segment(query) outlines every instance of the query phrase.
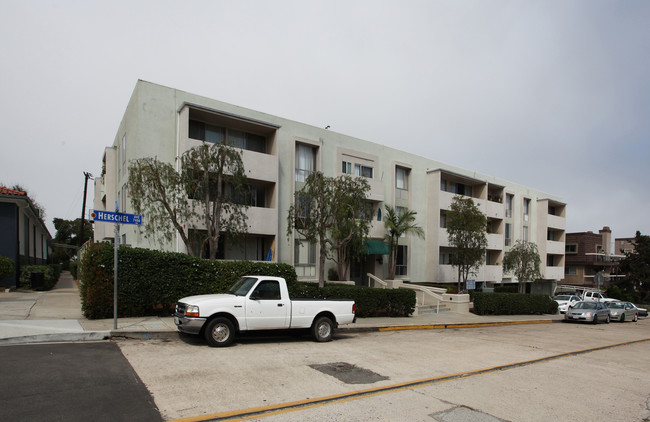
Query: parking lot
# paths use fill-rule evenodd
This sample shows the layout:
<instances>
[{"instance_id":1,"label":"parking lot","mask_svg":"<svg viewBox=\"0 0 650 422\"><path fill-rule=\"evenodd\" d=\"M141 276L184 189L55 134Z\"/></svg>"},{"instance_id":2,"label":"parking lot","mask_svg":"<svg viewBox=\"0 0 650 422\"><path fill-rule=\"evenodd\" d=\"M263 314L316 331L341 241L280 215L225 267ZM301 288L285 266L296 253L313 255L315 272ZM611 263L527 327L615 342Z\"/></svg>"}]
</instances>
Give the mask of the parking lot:
<instances>
[{"instance_id":1,"label":"parking lot","mask_svg":"<svg viewBox=\"0 0 650 422\"><path fill-rule=\"evenodd\" d=\"M120 348L151 393L164 419L299 421L401 420L420 421L502 420L513 421L583 420L640 421L650 416L648 405L650 397L650 320L644 318L636 322L591 325L563 323L438 330L418 330L340 334L331 343L317 343L293 336L249 337L240 339L234 347L222 349L209 348L202 339L190 337L174 340L118 341Z\"/></svg>"}]
</instances>

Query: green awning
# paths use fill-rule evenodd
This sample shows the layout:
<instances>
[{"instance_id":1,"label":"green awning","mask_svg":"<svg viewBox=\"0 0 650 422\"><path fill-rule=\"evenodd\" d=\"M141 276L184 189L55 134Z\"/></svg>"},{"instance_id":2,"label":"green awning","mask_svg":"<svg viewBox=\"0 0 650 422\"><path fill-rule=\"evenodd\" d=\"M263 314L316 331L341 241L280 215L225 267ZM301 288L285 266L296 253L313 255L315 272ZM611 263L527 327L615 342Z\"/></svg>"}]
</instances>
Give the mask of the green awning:
<instances>
[{"instance_id":1,"label":"green awning","mask_svg":"<svg viewBox=\"0 0 650 422\"><path fill-rule=\"evenodd\" d=\"M388 255L390 252L387 244L380 240L374 240L370 239L365 241L365 253L369 255Z\"/></svg>"}]
</instances>

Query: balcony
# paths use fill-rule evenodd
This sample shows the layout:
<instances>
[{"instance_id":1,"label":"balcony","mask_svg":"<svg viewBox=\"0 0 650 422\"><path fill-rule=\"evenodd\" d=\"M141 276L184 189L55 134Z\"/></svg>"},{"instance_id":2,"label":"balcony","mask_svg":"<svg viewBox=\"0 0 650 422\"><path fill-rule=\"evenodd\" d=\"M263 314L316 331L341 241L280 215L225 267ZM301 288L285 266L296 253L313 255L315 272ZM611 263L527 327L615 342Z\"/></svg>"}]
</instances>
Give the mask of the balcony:
<instances>
[{"instance_id":1,"label":"balcony","mask_svg":"<svg viewBox=\"0 0 650 422\"><path fill-rule=\"evenodd\" d=\"M384 202L384 183L380 180L376 179L372 179L366 178L370 186L370 190L368 193L368 200L375 202Z\"/></svg>"},{"instance_id":2,"label":"balcony","mask_svg":"<svg viewBox=\"0 0 650 422\"><path fill-rule=\"evenodd\" d=\"M458 275L457 268L453 267L450 265L438 265L438 276L437 281L441 282L452 283L456 283L458 280Z\"/></svg>"},{"instance_id":3,"label":"balcony","mask_svg":"<svg viewBox=\"0 0 650 422\"><path fill-rule=\"evenodd\" d=\"M246 212L248 219L248 226L249 224L248 232L249 234L268 235L277 235L278 229L278 212L276 208L249 207Z\"/></svg>"},{"instance_id":4,"label":"balcony","mask_svg":"<svg viewBox=\"0 0 650 422\"><path fill-rule=\"evenodd\" d=\"M277 156L270 155L252 151L242 150L242 162L248 178L257 180L277 183L278 181L279 164Z\"/></svg>"},{"instance_id":5,"label":"balcony","mask_svg":"<svg viewBox=\"0 0 650 422\"><path fill-rule=\"evenodd\" d=\"M502 266L498 265L485 265L480 268L478 275L476 276L476 280L481 281L497 282L501 282L503 277L503 271Z\"/></svg>"},{"instance_id":6,"label":"balcony","mask_svg":"<svg viewBox=\"0 0 650 422\"><path fill-rule=\"evenodd\" d=\"M546 241L546 252L547 254L558 255L564 255L565 251L565 244L564 242L556 241Z\"/></svg>"},{"instance_id":7,"label":"balcony","mask_svg":"<svg viewBox=\"0 0 650 422\"><path fill-rule=\"evenodd\" d=\"M563 217L561 217L554 215L549 214L547 217L547 224L548 228L558 229L561 230L565 230L566 226L566 219Z\"/></svg>"},{"instance_id":8,"label":"balcony","mask_svg":"<svg viewBox=\"0 0 650 422\"><path fill-rule=\"evenodd\" d=\"M487 234L487 249L494 250L503 250L504 248L504 242L505 242L503 234Z\"/></svg>"},{"instance_id":9,"label":"balcony","mask_svg":"<svg viewBox=\"0 0 650 422\"><path fill-rule=\"evenodd\" d=\"M564 267L562 266L560 267L546 267L545 271L544 272L544 279L551 280L559 280L563 279L564 275Z\"/></svg>"},{"instance_id":10,"label":"balcony","mask_svg":"<svg viewBox=\"0 0 650 422\"><path fill-rule=\"evenodd\" d=\"M486 213L487 217L492 218L501 219L505 218L505 207L503 203L494 202L487 200L486 203Z\"/></svg>"},{"instance_id":11,"label":"balcony","mask_svg":"<svg viewBox=\"0 0 650 422\"><path fill-rule=\"evenodd\" d=\"M386 233L385 228L384 222L383 221L379 221L373 220L371 224L370 229L368 235L369 238L376 239L383 239Z\"/></svg>"}]
</instances>

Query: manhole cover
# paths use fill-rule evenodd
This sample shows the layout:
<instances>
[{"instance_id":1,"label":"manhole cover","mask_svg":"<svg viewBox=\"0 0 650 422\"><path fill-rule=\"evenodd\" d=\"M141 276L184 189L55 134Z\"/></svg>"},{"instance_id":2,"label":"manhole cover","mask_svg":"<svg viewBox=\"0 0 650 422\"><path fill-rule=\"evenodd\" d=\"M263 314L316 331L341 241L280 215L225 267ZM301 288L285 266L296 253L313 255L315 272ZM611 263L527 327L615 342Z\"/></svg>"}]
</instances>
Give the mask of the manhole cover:
<instances>
[{"instance_id":1,"label":"manhole cover","mask_svg":"<svg viewBox=\"0 0 650 422\"><path fill-rule=\"evenodd\" d=\"M336 362L334 363L320 364L308 365L312 368L326 374L334 377L347 384L368 384L389 379L388 377L382 376L369 370L344 362Z\"/></svg>"}]
</instances>

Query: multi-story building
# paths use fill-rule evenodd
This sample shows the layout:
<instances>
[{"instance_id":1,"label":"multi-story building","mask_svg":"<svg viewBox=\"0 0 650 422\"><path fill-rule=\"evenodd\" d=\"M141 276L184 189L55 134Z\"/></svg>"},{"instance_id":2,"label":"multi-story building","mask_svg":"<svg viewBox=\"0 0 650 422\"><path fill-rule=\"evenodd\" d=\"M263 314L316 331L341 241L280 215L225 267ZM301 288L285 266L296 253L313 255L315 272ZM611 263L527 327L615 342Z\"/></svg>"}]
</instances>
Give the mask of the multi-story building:
<instances>
[{"instance_id":1,"label":"multi-story building","mask_svg":"<svg viewBox=\"0 0 650 422\"><path fill-rule=\"evenodd\" d=\"M574 286L587 287L603 287L618 277L616 270L619 262L624 257L621 253L612 252L612 240L610 228L606 226L597 233L591 232L566 233L565 260L565 274L562 283Z\"/></svg>"},{"instance_id":2,"label":"multi-story building","mask_svg":"<svg viewBox=\"0 0 650 422\"><path fill-rule=\"evenodd\" d=\"M511 274L503 274L502 263L504 255L517 239L536 242L542 257L542 272L545 279L559 281L564 273L565 205L560 198L527 187L335 132L143 81L138 81L112 145L104 150L102 176L95 179L95 209L111 210L118 199L121 212L132 212L126 187L129 160L154 156L179 168L180 156L188 149L205 142L221 142L226 139L240 149L248 180L255 192L248 213L249 231L243 242L232 244L226 241L220 247L222 259L266 260L269 249L273 251L272 261L294 264L300 279L315 279L317 272L317 246L301 240L295 235L287 237L287 212L293 202L294 192L300 188L310 172L319 171L330 177L348 174L366 178L371 187L368 198L374 209L366 257L352 266L351 278L359 282L369 273L384 279L387 265L381 242L385 234L383 216L386 205L417 211L417 223L425 230L425 239L409 236L401 239L398 251L397 274L401 279L424 282L453 283L458 279L449 262L450 248L445 229L445 216L455 195L471 196L488 218L488 249L485 262L475 280L486 285L514 281ZM181 239L162 245L149 243L138 226L123 226L120 241L134 246L186 252ZM113 225L95 222L95 240L113 239Z\"/></svg>"}]
</instances>

